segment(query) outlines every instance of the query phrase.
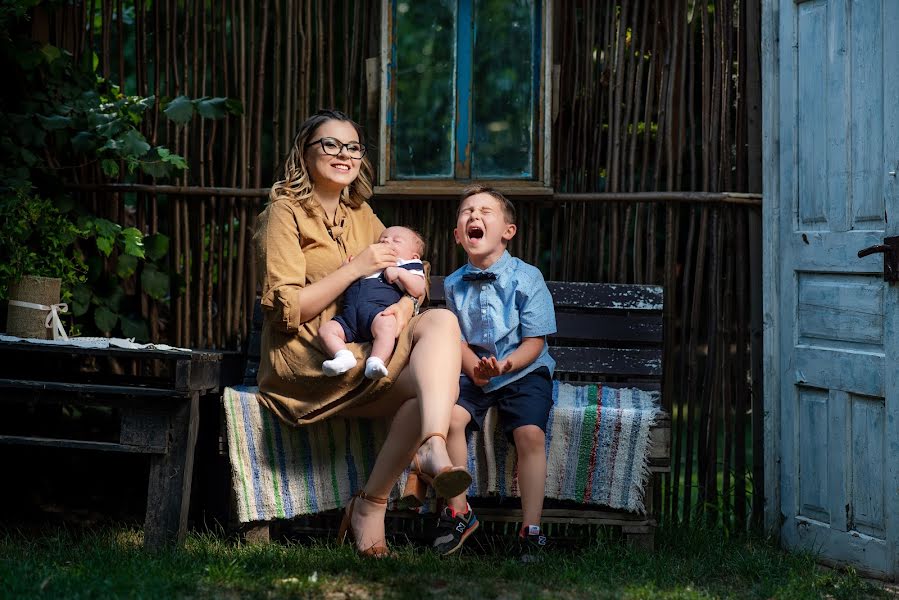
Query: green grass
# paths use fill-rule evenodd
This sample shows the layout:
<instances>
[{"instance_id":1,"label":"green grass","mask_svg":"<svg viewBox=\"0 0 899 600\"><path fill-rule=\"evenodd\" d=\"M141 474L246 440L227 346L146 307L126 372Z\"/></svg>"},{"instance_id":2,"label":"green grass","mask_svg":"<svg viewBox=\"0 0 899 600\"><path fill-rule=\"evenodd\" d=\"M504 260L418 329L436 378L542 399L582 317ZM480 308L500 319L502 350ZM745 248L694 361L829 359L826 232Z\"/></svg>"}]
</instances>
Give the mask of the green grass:
<instances>
[{"instance_id":1,"label":"green grass","mask_svg":"<svg viewBox=\"0 0 899 600\"><path fill-rule=\"evenodd\" d=\"M0 598L318 598L500 598L507 600L522 598L833 598L886 597L884 592L860 579L855 573L819 569L811 556L784 553L768 540L758 538L728 539L721 533L698 530L662 529L655 554L633 550L614 540L604 540L575 551L559 552L540 564L524 565L503 553L472 554L443 559L424 549L406 545L396 546L397 557L380 561L359 559L351 550L330 543L245 545L211 534L191 533L182 548L152 553L141 549L141 532L125 527L82 532L64 529L44 529L37 533L0 532Z\"/></svg>"}]
</instances>

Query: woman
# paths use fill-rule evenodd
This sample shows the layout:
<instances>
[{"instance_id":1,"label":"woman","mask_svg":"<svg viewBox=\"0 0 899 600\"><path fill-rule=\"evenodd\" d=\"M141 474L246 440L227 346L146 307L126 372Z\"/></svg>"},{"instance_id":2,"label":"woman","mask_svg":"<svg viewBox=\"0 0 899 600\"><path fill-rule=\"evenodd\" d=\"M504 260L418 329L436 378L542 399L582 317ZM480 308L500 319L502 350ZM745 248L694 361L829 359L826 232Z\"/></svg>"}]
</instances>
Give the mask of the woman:
<instances>
[{"instance_id":1,"label":"woman","mask_svg":"<svg viewBox=\"0 0 899 600\"><path fill-rule=\"evenodd\" d=\"M365 379L362 366L370 344L349 344L360 365L340 377L326 378L319 367L327 356L317 337L318 328L337 314L338 300L351 282L396 264L396 254L385 244L376 243L385 227L365 201L371 194L371 168L366 158L360 127L340 111L319 111L301 126L285 166L284 178L273 185L268 207L260 214L255 239L261 277L264 318L258 400L285 422L297 426L333 416L370 418L394 415L390 430L365 486L348 504L341 530L341 542L349 532L354 538L359 553L379 557L387 553L384 532L386 497L417 449L422 471L441 496L456 495L468 487L471 477L462 467L453 468L444 443L452 408L458 395L461 354L459 344L446 344L447 339L461 339L455 315L445 310L430 310L413 317L417 302L408 296L384 311L395 316L400 326L395 351L387 366L389 375L377 380Z\"/></svg>"}]
</instances>

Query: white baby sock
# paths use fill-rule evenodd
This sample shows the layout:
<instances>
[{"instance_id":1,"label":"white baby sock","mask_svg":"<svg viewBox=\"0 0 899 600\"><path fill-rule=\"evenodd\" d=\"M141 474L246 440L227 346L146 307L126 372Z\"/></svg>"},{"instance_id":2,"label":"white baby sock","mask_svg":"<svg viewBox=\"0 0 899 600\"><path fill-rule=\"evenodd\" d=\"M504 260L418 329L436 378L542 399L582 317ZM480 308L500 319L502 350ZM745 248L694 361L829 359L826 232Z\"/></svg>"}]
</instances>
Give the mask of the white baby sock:
<instances>
[{"instance_id":1,"label":"white baby sock","mask_svg":"<svg viewBox=\"0 0 899 600\"><path fill-rule=\"evenodd\" d=\"M353 368L357 362L355 357L351 351L347 349L342 349L337 352L333 359L329 360L323 362L322 367L323 372L328 376L337 376L342 374Z\"/></svg>"},{"instance_id":2,"label":"white baby sock","mask_svg":"<svg viewBox=\"0 0 899 600\"><path fill-rule=\"evenodd\" d=\"M365 377L373 380L381 378L388 374L387 368L380 358L371 356L366 360L365 371Z\"/></svg>"}]
</instances>

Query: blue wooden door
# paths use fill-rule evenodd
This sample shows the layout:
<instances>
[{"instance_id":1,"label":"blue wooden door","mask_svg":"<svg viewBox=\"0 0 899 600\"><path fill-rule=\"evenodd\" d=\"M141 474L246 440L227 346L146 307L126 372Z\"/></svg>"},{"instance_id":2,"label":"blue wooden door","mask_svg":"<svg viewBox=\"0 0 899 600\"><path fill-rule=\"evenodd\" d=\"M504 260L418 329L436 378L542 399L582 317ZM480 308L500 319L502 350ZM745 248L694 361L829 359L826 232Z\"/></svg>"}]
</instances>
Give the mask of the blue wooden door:
<instances>
[{"instance_id":1,"label":"blue wooden door","mask_svg":"<svg viewBox=\"0 0 899 600\"><path fill-rule=\"evenodd\" d=\"M765 365L767 522L779 529L785 546L813 551L825 562L854 565L864 572L895 579L899 574L899 301L899 285L884 282L882 253L859 259L856 252L899 234L899 24L899 0L846 0L770 1L763 12L763 68L765 180Z\"/></svg>"}]
</instances>

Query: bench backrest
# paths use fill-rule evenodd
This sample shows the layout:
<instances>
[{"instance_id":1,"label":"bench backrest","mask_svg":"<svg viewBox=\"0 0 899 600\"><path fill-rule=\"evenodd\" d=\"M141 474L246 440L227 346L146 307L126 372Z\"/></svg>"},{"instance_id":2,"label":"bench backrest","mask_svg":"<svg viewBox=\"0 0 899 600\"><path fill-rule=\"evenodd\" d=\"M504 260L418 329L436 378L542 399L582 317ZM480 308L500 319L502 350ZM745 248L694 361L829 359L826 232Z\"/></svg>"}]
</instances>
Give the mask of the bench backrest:
<instances>
[{"instance_id":1,"label":"bench backrest","mask_svg":"<svg viewBox=\"0 0 899 600\"><path fill-rule=\"evenodd\" d=\"M663 287L650 285L555 282L546 283L554 299L558 332L549 338L550 351L556 362L556 380L618 383L648 389L658 389L662 378L663 334ZM254 308L253 328L249 339L247 368L244 381L245 385L255 385L259 362L262 313L258 299ZM445 305L443 277L432 276L431 281L429 307L441 307Z\"/></svg>"}]
</instances>

